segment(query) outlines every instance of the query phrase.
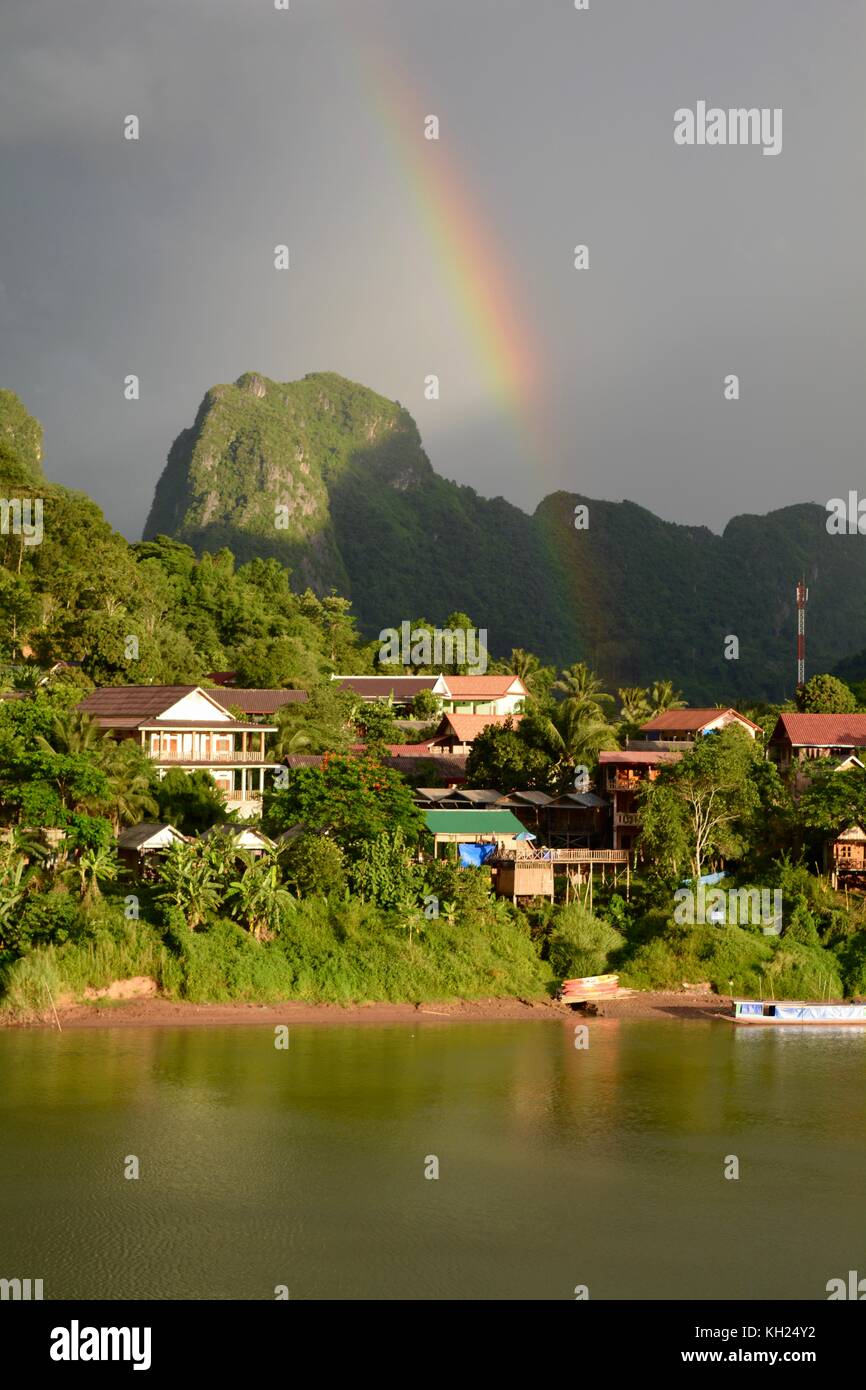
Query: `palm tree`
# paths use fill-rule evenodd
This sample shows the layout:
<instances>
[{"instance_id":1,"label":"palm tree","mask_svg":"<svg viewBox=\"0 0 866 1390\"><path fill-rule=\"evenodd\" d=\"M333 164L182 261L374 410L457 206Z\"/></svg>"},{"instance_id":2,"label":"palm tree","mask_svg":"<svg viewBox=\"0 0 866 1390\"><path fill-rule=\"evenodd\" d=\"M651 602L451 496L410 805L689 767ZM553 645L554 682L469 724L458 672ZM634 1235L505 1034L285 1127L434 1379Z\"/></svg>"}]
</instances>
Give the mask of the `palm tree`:
<instances>
[{"instance_id":1,"label":"palm tree","mask_svg":"<svg viewBox=\"0 0 866 1390\"><path fill-rule=\"evenodd\" d=\"M640 687L627 687L618 689L617 693L620 701L622 718L632 724L639 724L650 717L651 709L648 689Z\"/></svg>"},{"instance_id":2,"label":"palm tree","mask_svg":"<svg viewBox=\"0 0 866 1390\"><path fill-rule=\"evenodd\" d=\"M119 832L121 824L136 824L147 816L158 814L158 803L154 796L154 771L149 759L132 740L117 741L105 739L100 749L100 762L109 782L110 796L104 808L106 816L112 823L115 835Z\"/></svg>"},{"instance_id":3,"label":"palm tree","mask_svg":"<svg viewBox=\"0 0 866 1390\"><path fill-rule=\"evenodd\" d=\"M669 680L655 681L650 689L649 696L652 708L652 714L657 715L669 710L676 710L686 708L687 703L680 692L675 691L672 682Z\"/></svg>"},{"instance_id":4,"label":"palm tree","mask_svg":"<svg viewBox=\"0 0 866 1390\"><path fill-rule=\"evenodd\" d=\"M82 901L89 901L101 896L100 882L113 882L117 877L120 868L112 847L105 845L100 845L82 849L70 871L78 876L79 891Z\"/></svg>"},{"instance_id":5,"label":"palm tree","mask_svg":"<svg viewBox=\"0 0 866 1390\"><path fill-rule=\"evenodd\" d=\"M159 871L160 886L157 890L158 896L180 910L184 914L189 930L194 930L218 910L222 899L218 880L208 859L195 844L176 843L166 853Z\"/></svg>"},{"instance_id":6,"label":"palm tree","mask_svg":"<svg viewBox=\"0 0 866 1390\"><path fill-rule=\"evenodd\" d=\"M614 749L618 746L615 731L602 715L597 703L591 699L570 698L561 703L543 725L546 744L549 752L556 761L555 772L579 763L591 764L596 760L599 752L605 749Z\"/></svg>"},{"instance_id":7,"label":"palm tree","mask_svg":"<svg viewBox=\"0 0 866 1390\"><path fill-rule=\"evenodd\" d=\"M270 851L257 860L245 852L239 856L244 865L244 871L228 888L226 897L236 899L231 914L245 923L253 936L260 940L271 934L269 930L271 923L280 919L283 913L293 901L292 894L280 883L277 851Z\"/></svg>"},{"instance_id":8,"label":"palm tree","mask_svg":"<svg viewBox=\"0 0 866 1390\"><path fill-rule=\"evenodd\" d=\"M99 727L86 713L74 709L56 713L53 718L50 741L41 735L37 735L36 742L44 751L52 754L67 755L96 752L104 739L102 732Z\"/></svg>"},{"instance_id":9,"label":"palm tree","mask_svg":"<svg viewBox=\"0 0 866 1390\"><path fill-rule=\"evenodd\" d=\"M513 648L509 657L503 664L506 671L518 677L528 686L533 675L539 670L540 664L539 658L531 652L521 648Z\"/></svg>"},{"instance_id":10,"label":"palm tree","mask_svg":"<svg viewBox=\"0 0 866 1390\"><path fill-rule=\"evenodd\" d=\"M310 746L311 738L302 728L294 727L289 722L280 726L275 743L270 747L275 758L282 758L294 753L301 753Z\"/></svg>"},{"instance_id":11,"label":"palm tree","mask_svg":"<svg viewBox=\"0 0 866 1390\"><path fill-rule=\"evenodd\" d=\"M574 699L595 704L600 714L604 705L613 703L613 697L603 691L602 683L595 672L591 671L584 662L577 662L561 671L559 680L554 682L553 689L565 694L567 701Z\"/></svg>"}]
</instances>

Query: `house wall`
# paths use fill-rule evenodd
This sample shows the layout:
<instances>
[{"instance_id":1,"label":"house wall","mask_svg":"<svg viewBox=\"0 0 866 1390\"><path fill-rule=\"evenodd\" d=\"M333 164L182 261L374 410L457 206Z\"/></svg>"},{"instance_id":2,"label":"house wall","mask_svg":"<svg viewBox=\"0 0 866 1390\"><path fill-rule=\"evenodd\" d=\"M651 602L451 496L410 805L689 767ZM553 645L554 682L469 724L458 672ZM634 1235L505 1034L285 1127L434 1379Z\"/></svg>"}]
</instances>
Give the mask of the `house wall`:
<instances>
[{"instance_id":1,"label":"house wall","mask_svg":"<svg viewBox=\"0 0 866 1390\"><path fill-rule=\"evenodd\" d=\"M159 714L161 720L175 719L190 720L200 720L211 723L217 720L231 721L232 716L214 701L212 701L199 692L191 692Z\"/></svg>"},{"instance_id":2,"label":"house wall","mask_svg":"<svg viewBox=\"0 0 866 1390\"><path fill-rule=\"evenodd\" d=\"M519 694L508 694L497 698L486 697L475 699L468 697L449 698L445 696L442 701L442 709L444 713L488 714L511 715L522 711L524 697Z\"/></svg>"}]
</instances>

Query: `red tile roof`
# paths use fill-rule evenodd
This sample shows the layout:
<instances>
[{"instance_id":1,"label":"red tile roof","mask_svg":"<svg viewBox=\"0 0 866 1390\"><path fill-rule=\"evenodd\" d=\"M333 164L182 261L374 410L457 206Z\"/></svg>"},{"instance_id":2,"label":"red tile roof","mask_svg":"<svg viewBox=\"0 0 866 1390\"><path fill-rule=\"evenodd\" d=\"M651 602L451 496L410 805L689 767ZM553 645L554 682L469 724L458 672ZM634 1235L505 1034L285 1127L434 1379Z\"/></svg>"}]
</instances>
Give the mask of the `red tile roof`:
<instances>
[{"instance_id":1,"label":"red tile roof","mask_svg":"<svg viewBox=\"0 0 866 1390\"><path fill-rule=\"evenodd\" d=\"M445 675L444 679L451 696L464 697L488 698L496 696L504 696L510 693L523 696L528 693L521 679L513 674L499 675L457 676ZM512 691L514 685L518 688Z\"/></svg>"},{"instance_id":2,"label":"red tile roof","mask_svg":"<svg viewBox=\"0 0 866 1390\"><path fill-rule=\"evenodd\" d=\"M787 738L793 746L866 748L866 713L836 714L784 712L779 715L771 741L777 742Z\"/></svg>"},{"instance_id":3,"label":"red tile roof","mask_svg":"<svg viewBox=\"0 0 866 1390\"><path fill-rule=\"evenodd\" d=\"M509 715L448 713L442 716L442 722L437 731L436 742L449 738L449 728L460 742L471 742L488 725L502 726L509 719L516 726L523 716L519 714Z\"/></svg>"},{"instance_id":4,"label":"red tile roof","mask_svg":"<svg viewBox=\"0 0 866 1390\"><path fill-rule=\"evenodd\" d=\"M731 707L726 709L710 708L689 708L678 710L666 710L640 726L642 731L692 731L696 732L723 716L733 716L747 726L756 730L760 727Z\"/></svg>"}]
</instances>

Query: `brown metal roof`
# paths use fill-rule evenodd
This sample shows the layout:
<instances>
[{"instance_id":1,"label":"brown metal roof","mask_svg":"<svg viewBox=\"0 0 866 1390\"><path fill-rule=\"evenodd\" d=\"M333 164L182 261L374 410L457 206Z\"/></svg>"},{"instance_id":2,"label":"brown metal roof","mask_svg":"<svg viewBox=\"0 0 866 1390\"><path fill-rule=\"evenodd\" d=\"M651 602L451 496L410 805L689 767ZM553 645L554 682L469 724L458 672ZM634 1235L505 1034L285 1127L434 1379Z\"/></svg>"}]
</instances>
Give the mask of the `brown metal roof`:
<instances>
[{"instance_id":1,"label":"brown metal roof","mask_svg":"<svg viewBox=\"0 0 866 1390\"><path fill-rule=\"evenodd\" d=\"M225 709L238 708L248 714L271 714L289 704L299 704L308 701L309 697L307 691L301 690L274 688L264 689L242 689L226 687L218 690L213 690L206 692Z\"/></svg>"},{"instance_id":2,"label":"brown metal roof","mask_svg":"<svg viewBox=\"0 0 866 1390\"><path fill-rule=\"evenodd\" d=\"M410 677L362 676L334 676L335 682L367 699L378 698L386 701L390 695L394 700L406 700L425 690L431 690L439 678L437 675Z\"/></svg>"},{"instance_id":3,"label":"brown metal roof","mask_svg":"<svg viewBox=\"0 0 866 1390\"><path fill-rule=\"evenodd\" d=\"M199 688L194 685L159 686L134 685L130 686L105 687L92 692L79 703L78 708L86 713L103 717L145 718L149 716L154 717L187 695Z\"/></svg>"},{"instance_id":4,"label":"brown metal roof","mask_svg":"<svg viewBox=\"0 0 866 1390\"><path fill-rule=\"evenodd\" d=\"M668 731L684 731L697 732L708 724L726 715L731 716L753 730L759 730L760 727L731 707L722 709L706 707L664 711L640 726L641 730L657 732Z\"/></svg>"},{"instance_id":5,"label":"brown metal roof","mask_svg":"<svg viewBox=\"0 0 866 1390\"><path fill-rule=\"evenodd\" d=\"M165 830L170 830L178 842L183 841L185 837L171 823L162 823L142 822L119 832L116 843L119 847L128 849L144 847L155 837Z\"/></svg>"}]
</instances>

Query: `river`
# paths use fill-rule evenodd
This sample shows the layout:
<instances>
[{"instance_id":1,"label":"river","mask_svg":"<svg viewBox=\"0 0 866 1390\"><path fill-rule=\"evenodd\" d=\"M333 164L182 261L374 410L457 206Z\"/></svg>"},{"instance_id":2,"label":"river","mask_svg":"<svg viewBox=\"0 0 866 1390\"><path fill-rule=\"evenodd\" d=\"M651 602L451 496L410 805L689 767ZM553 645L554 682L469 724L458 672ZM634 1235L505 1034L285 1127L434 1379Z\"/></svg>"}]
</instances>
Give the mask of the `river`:
<instances>
[{"instance_id":1,"label":"river","mask_svg":"<svg viewBox=\"0 0 866 1390\"><path fill-rule=\"evenodd\" d=\"M0 1031L0 1277L43 1278L45 1298L273 1299L279 1285L294 1299L570 1299L585 1285L591 1298L825 1298L827 1279L866 1269L866 1030L743 1030L719 1021L597 1020L588 1024L589 1047L577 1049L573 1021L293 1027L286 1050L277 1050L271 1028Z\"/></svg>"}]
</instances>

